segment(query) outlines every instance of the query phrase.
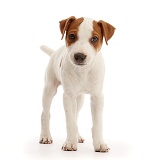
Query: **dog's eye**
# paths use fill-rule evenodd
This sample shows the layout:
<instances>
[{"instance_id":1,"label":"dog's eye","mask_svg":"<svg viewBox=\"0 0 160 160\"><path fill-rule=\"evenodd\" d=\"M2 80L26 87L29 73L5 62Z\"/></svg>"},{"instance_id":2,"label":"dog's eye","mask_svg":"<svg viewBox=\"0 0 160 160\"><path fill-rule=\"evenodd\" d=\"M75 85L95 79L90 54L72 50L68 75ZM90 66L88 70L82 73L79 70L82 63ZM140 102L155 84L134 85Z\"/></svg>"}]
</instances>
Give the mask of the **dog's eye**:
<instances>
[{"instance_id":1,"label":"dog's eye","mask_svg":"<svg viewBox=\"0 0 160 160\"><path fill-rule=\"evenodd\" d=\"M94 43L98 41L98 37L95 36L91 38L91 42Z\"/></svg>"},{"instance_id":2,"label":"dog's eye","mask_svg":"<svg viewBox=\"0 0 160 160\"><path fill-rule=\"evenodd\" d=\"M74 34L69 34L69 39L73 41L76 37L76 35Z\"/></svg>"}]
</instances>

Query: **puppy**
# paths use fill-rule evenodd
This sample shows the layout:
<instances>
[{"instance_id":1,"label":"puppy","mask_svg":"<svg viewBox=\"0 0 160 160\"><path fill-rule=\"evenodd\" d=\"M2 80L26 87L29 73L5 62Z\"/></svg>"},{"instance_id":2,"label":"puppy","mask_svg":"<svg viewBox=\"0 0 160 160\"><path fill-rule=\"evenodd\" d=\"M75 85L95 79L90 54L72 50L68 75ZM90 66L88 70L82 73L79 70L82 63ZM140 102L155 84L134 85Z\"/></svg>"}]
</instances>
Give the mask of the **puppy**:
<instances>
[{"instance_id":1,"label":"puppy","mask_svg":"<svg viewBox=\"0 0 160 160\"><path fill-rule=\"evenodd\" d=\"M67 134L67 138L65 142L61 148L65 151L77 151L77 142L83 143L84 139L80 135L78 131L77 120L79 112L83 104L84 94L90 94L92 119L93 121L92 133L94 150L97 152L108 152L109 150L103 139L102 128L102 115L104 102L103 98L104 99L102 91L104 78L105 68L104 61L100 50L102 46L103 36L107 45L109 39L113 36L115 29L112 25L102 20L98 21L98 22L89 18L76 18L72 16L68 18L60 21L60 29L62 36L62 40L65 35L66 45L62 47L56 51L54 51L46 46L41 46L41 49L45 52L50 56L50 60L48 66L46 70L45 79L45 84L43 92L43 96L42 101L43 109L41 117L41 127L40 144L52 144L52 138L50 132L49 124L50 118L50 108L52 99L56 94L58 86L62 85L64 91L63 96L63 101L66 118Z\"/></svg>"}]
</instances>

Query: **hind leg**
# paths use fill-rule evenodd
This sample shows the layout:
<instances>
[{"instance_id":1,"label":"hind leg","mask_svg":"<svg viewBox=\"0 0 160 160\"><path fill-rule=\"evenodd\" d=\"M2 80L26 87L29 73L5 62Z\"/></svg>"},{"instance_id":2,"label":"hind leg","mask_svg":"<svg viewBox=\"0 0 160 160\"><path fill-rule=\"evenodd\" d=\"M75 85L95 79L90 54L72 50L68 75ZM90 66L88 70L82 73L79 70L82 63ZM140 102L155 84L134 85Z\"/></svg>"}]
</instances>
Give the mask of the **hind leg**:
<instances>
[{"instance_id":1,"label":"hind leg","mask_svg":"<svg viewBox=\"0 0 160 160\"><path fill-rule=\"evenodd\" d=\"M79 113L83 105L84 101L84 95L82 94L78 96L77 99L77 108L76 121L77 123L78 119ZM79 130L78 132L78 141L79 143L83 143L84 142L84 138L80 136L82 135L79 134Z\"/></svg>"},{"instance_id":2,"label":"hind leg","mask_svg":"<svg viewBox=\"0 0 160 160\"><path fill-rule=\"evenodd\" d=\"M44 87L42 101L43 109L41 117L41 132L40 139L39 143L44 144L51 144L52 142L52 138L50 132L50 108L52 100L55 95L57 91L57 89L59 85L58 81L55 80L53 81L46 82L45 86Z\"/></svg>"}]
</instances>

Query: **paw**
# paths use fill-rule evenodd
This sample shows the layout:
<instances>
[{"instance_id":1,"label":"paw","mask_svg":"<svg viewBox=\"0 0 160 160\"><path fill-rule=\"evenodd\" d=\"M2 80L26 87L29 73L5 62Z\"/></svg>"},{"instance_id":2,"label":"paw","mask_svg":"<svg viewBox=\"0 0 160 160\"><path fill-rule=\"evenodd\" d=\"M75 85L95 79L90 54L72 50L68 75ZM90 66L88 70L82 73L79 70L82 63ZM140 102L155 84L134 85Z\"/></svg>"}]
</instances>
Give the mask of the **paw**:
<instances>
[{"instance_id":1,"label":"paw","mask_svg":"<svg viewBox=\"0 0 160 160\"><path fill-rule=\"evenodd\" d=\"M96 144L98 145L94 145L95 152L107 152L111 149L105 144Z\"/></svg>"},{"instance_id":2,"label":"paw","mask_svg":"<svg viewBox=\"0 0 160 160\"><path fill-rule=\"evenodd\" d=\"M77 144L69 142L70 141L66 141L62 147L62 150L67 151L77 151Z\"/></svg>"},{"instance_id":3,"label":"paw","mask_svg":"<svg viewBox=\"0 0 160 160\"><path fill-rule=\"evenodd\" d=\"M39 142L41 144L52 144L53 141L51 136L41 136Z\"/></svg>"},{"instance_id":4,"label":"paw","mask_svg":"<svg viewBox=\"0 0 160 160\"><path fill-rule=\"evenodd\" d=\"M78 136L78 143L84 143L85 139L80 136Z\"/></svg>"}]
</instances>

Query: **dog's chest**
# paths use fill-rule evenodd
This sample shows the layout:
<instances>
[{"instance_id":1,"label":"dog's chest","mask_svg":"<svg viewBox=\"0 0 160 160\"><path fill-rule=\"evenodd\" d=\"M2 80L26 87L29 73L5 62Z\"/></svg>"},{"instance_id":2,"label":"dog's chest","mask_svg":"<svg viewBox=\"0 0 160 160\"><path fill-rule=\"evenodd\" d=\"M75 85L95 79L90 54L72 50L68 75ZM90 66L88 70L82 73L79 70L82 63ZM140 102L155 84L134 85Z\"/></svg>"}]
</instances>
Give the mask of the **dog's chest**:
<instances>
[{"instance_id":1,"label":"dog's chest","mask_svg":"<svg viewBox=\"0 0 160 160\"><path fill-rule=\"evenodd\" d=\"M90 86L91 82L90 81L90 77L89 73L85 73L81 72L79 73L75 72L77 73L73 73L74 77L74 83L75 89L76 87L78 91L83 93L87 93L86 94L90 92L90 88L92 88Z\"/></svg>"},{"instance_id":2,"label":"dog's chest","mask_svg":"<svg viewBox=\"0 0 160 160\"><path fill-rule=\"evenodd\" d=\"M90 94L96 91L101 86L103 79L103 75L97 75L95 71L94 70L88 71L83 70L79 71L75 70L70 70L68 73L68 69L65 73L65 70L62 75L62 84L64 91L77 94L82 93L86 94Z\"/></svg>"}]
</instances>

